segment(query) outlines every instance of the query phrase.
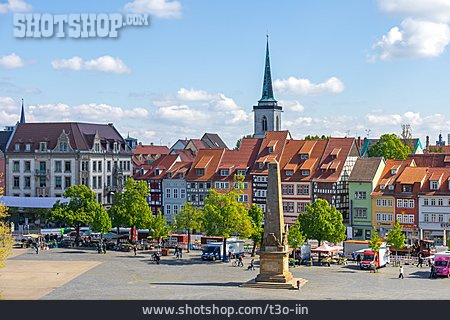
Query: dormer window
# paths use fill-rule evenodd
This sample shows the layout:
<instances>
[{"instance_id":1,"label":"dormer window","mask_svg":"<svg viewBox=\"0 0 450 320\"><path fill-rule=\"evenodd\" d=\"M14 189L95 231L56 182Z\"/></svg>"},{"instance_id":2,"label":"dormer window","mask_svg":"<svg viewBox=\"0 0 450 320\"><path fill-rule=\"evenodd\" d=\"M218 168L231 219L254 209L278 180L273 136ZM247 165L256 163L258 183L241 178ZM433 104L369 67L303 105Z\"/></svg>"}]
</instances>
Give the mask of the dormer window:
<instances>
[{"instance_id":1,"label":"dormer window","mask_svg":"<svg viewBox=\"0 0 450 320\"><path fill-rule=\"evenodd\" d=\"M113 147L113 151L116 152L117 152L117 142L114 142Z\"/></svg>"},{"instance_id":2,"label":"dormer window","mask_svg":"<svg viewBox=\"0 0 450 320\"><path fill-rule=\"evenodd\" d=\"M264 163L262 162L260 162L258 167L259 167L260 170L264 169Z\"/></svg>"},{"instance_id":3,"label":"dormer window","mask_svg":"<svg viewBox=\"0 0 450 320\"><path fill-rule=\"evenodd\" d=\"M16 152L20 152L20 144L18 143L17 142L14 146L14 151Z\"/></svg>"},{"instance_id":4,"label":"dormer window","mask_svg":"<svg viewBox=\"0 0 450 320\"><path fill-rule=\"evenodd\" d=\"M387 188L392 191L393 189L394 191L394 185L391 185Z\"/></svg>"},{"instance_id":5,"label":"dormer window","mask_svg":"<svg viewBox=\"0 0 450 320\"><path fill-rule=\"evenodd\" d=\"M269 147L268 150L269 153L273 153L274 152L274 148L273 147Z\"/></svg>"},{"instance_id":6,"label":"dormer window","mask_svg":"<svg viewBox=\"0 0 450 320\"><path fill-rule=\"evenodd\" d=\"M439 181L431 181L430 184L430 189L433 190L438 190L439 188Z\"/></svg>"},{"instance_id":7,"label":"dormer window","mask_svg":"<svg viewBox=\"0 0 450 320\"><path fill-rule=\"evenodd\" d=\"M393 175L397 174L397 169L391 169L391 174Z\"/></svg>"},{"instance_id":8,"label":"dormer window","mask_svg":"<svg viewBox=\"0 0 450 320\"><path fill-rule=\"evenodd\" d=\"M196 171L196 176L203 176L205 173L205 169L203 168L197 168Z\"/></svg>"},{"instance_id":9,"label":"dormer window","mask_svg":"<svg viewBox=\"0 0 450 320\"><path fill-rule=\"evenodd\" d=\"M310 172L309 170L302 170L301 173L302 176L309 176Z\"/></svg>"},{"instance_id":10,"label":"dormer window","mask_svg":"<svg viewBox=\"0 0 450 320\"><path fill-rule=\"evenodd\" d=\"M25 143L25 151L30 152L31 150L31 144L27 143L26 145Z\"/></svg>"},{"instance_id":11,"label":"dormer window","mask_svg":"<svg viewBox=\"0 0 450 320\"><path fill-rule=\"evenodd\" d=\"M59 146L60 150L60 151L65 152L69 151L68 150L68 146L67 142L61 142Z\"/></svg>"},{"instance_id":12,"label":"dormer window","mask_svg":"<svg viewBox=\"0 0 450 320\"><path fill-rule=\"evenodd\" d=\"M300 157L302 160L307 160L309 157L309 155L307 154L301 154Z\"/></svg>"},{"instance_id":13,"label":"dormer window","mask_svg":"<svg viewBox=\"0 0 450 320\"><path fill-rule=\"evenodd\" d=\"M241 170L237 170L237 174L239 175L246 176L246 170L240 169Z\"/></svg>"},{"instance_id":14,"label":"dormer window","mask_svg":"<svg viewBox=\"0 0 450 320\"><path fill-rule=\"evenodd\" d=\"M412 191L412 185L402 185L402 192L407 193L413 192Z\"/></svg>"},{"instance_id":15,"label":"dormer window","mask_svg":"<svg viewBox=\"0 0 450 320\"><path fill-rule=\"evenodd\" d=\"M285 172L286 176L293 176L294 175L294 171L292 170L286 170Z\"/></svg>"},{"instance_id":16,"label":"dormer window","mask_svg":"<svg viewBox=\"0 0 450 320\"><path fill-rule=\"evenodd\" d=\"M96 142L94 145L94 148L95 152L100 152L100 143Z\"/></svg>"},{"instance_id":17,"label":"dormer window","mask_svg":"<svg viewBox=\"0 0 450 320\"><path fill-rule=\"evenodd\" d=\"M386 185L380 185L380 189L383 190L386 188Z\"/></svg>"},{"instance_id":18,"label":"dormer window","mask_svg":"<svg viewBox=\"0 0 450 320\"><path fill-rule=\"evenodd\" d=\"M47 151L47 142L40 142L39 149L39 151L43 152Z\"/></svg>"},{"instance_id":19,"label":"dormer window","mask_svg":"<svg viewBox=\"0 0 450 320\"><path fill-rule=\"evenodd\" d=\"M230 170L228 169L221 169L220 172L220 176L229 176L230 172Z\"/></svg>"}]
</instances>

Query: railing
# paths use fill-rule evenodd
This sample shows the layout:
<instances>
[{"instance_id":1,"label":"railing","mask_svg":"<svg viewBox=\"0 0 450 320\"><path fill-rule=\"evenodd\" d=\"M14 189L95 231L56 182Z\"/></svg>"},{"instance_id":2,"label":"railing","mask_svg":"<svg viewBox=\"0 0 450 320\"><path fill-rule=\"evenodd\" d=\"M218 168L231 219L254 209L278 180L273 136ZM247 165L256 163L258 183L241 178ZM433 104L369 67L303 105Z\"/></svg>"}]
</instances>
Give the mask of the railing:
<instances>
[{"instance_id":1,"label":"railing","mask_svg":"<svg viewBox=\"0 0 450 320\"><path fill-rule=\"evenodd\" d=\"M48 170L44 169L36 169L35 172L36 175L39 176L46 176L50 174L50 170L46 169Z\"/></svg>"},{"instance_id":2,"label":"railing","mask_svg":"<svg viewBox=\"0 0 450 320\"><path fill-rule=\"evenodd\" d=\"M50 196L50 188L48 187L36 187L36 195L37 197L41 197Z\"/></svg>"}]
</instances>

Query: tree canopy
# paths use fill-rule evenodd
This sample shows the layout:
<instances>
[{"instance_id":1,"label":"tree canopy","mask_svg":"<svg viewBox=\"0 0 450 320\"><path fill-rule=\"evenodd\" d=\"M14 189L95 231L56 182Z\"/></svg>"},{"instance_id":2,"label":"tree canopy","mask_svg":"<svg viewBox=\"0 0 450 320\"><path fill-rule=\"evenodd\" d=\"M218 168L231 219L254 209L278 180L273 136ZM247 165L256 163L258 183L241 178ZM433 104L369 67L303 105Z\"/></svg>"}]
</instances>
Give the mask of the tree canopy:
<instances>
[{"instance_id":1,"label":"tree canopy","mask_svg":"<svg viewBox=\"0 0 450 320\"><path fill-rule=\"evenodd\" d=\"M380 137L377 143L373 144L368 151L369 157L383 157L386 159L395 159L402 160L406 159L411 152L411 148L403 143L400 138L399 138L394 134L385 134Z\"/></svg>"},{"instance_id":2,"label":"tree canopy","mask_svg":"<svg viewBox=\"0 0 450 320\"><path fill-rule=\"evenodd\" d=\"M106 210L102 207L102 209L101 210L97 210L95 214L93 219L92 228L94 232L98 232L102 234L108 233L111 230L112 226L111 219Z\"/></svg>"},{"instance_id":3,"label":"tree canopy","mask_svg":"<svg viewBox=\"0 0 450 320\"><path fill-rule=\"evenodd\" d=\"M136 181L130 177L125 183L124 190L116 193L114 197L114 202L109 211L112 219L112 223L114 227L132 227L145 228L150 222L152 215L151 210L146 200L149 193L148 187L145 181Z\"/></svg>"},{"instance_id":4,"label":"tree canopy","mask_svg":"<svg viewBox=\"0 0 450 320\"><path fill-rule=\"evenodd\" d=\"M13 239L11 234L11 230L8 224L3 220L8 217L8 211L6 207L0 202L0 268L2 268L7 259L11 252L13 243ZM0 197L3 193L2 187L0 188Z\"/></svg>"},{"instance_id":5,"label":"tree canopy","mask_svg":"<svg viewBox=\"0 0 450 320\"><path fill-rule=\"evenodd\" d=\"M299 219L297 219L295 224L290 227L288 233L288 243L291 247L296 248L300 248L303 244L305 240L305 238L301 230L301 227Z\"/></svg>"},{"instance_id":6,"label":"tree canopy","mask_svg":"<svg viewBox=\"0 0 450 320\"><path fill-rule=\"evenodd\" d=\"M82 225L88 225L92 223L96 214L100 211L104 209L102 204L98 203L94 192L85 185L76 185L68 188L62 195L66 198L70 198L69 203L63 203L58 200L50 211L49 214L49 220L54 221L59 221L76 228L77 236L79 235L79 230Z\"/></svg>"},{"instance_id":7,"label":"tree canopy","mask_svg":"<svg viewBox=\"0 0 450 320\"><path fill-rule=\"evenodd\" d=\"M190 249L191 237L190 237L193 230L201 230L202 214L202 210L192 205L192 203L186 203L182 210L175 216L175 226L178 230L182 231L186 230L188 234L188 253Z\"/></svg>"},{"instance_id":8,"label":"tree canopy","mask_svg":"<svg viewBox=\"0 0 450 320\"><path fill-rule=\"evenodd\" d=\"M261 208L259 208L256 204L252 204L248 211L248 215L250 216L252 225L252 233L250 237L254 243L252 251L252 256L254 256L256 251L256 248L257 244L261 242L264 229L262 223L264 218L264 214Z\"/></svg>"},{"instance_id":9,"label":"tree canopy","mask_svg":"<svg viewBox=\"0 0 450 320\"><path fill-rule=\"evenodd\" d=\"M381 245L381 240L379 236L378 231L374 228L372 232L372 236L368 243L369 246L374 253L375 253L379 252Z\"/></svg>"},{"instance_id":10,"label":"tree canopy","mask_svg":"<svg viewBox=\"0 0 450 320\"><path fill-rule=\"evenodd\" d=\"M342 222L343 220L342 214L334 207L330 207L328 201L324 199L317 199L314 203L307 205L305 212L298 216L300 228L307 239L316 239L320 244L324 241L328 241L334 243L342 242L346 236L346 229Z\"/></svg>"},{"instance_id":11,"label":"tree canopy","mask_svg":"<svg viewBox=\"0 0 450 320\"><path fill-rule=\"evenodd\" d=\"M305 135L305 140L326 140L330 137L325 135L320 136L316 135L307 135L306 137Z\"/></svg>"},{"instance_id":12,"label":"tree canopy","mask_svg":"<svg viewBox=\"0 0 450 320\"><path fill-rule=\"evenodd\" d=\"M394 225L394 229L390 231L389 232L387 236L387 243L392 246L396 249L403 249L405 246L406 237L402 231L402 228L398 220Z\"/></svg>"},{"instance_id":13,"label":"tree canopy","mask_svg":"<svg viewBox=\"0 0 450 320\"><path fill-rule=\"evenodd\" d=\"M167 221L160 210L159 209L156 216L152 216L148 221L147 227L149 230L149 236L158 241L158 243L163 239L167 237L171 231L171 227L167 222Z\"/></svg>"}]
</instances>

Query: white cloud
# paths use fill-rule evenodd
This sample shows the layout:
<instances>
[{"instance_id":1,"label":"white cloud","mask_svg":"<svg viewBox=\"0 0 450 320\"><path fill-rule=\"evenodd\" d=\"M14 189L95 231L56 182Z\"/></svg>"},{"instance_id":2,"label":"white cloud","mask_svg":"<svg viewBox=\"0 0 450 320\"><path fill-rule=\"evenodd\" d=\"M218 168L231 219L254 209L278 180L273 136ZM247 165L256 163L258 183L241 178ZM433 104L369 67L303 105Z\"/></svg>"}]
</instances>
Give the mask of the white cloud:
<instances>
[{"instance_id":1,"label":"white cloud","mask_svg":"<svg viewBox=\"0 0 450 320\"><path fill-rule=\"evenodd\" d=\"M117 57L115 58L109 55L105 55L95 59L84 61L81 57L75 56L69 59L55 60L51 62L52 67L57 70L62 69L67 69L75 71L86 70L91 70L103 72L107 72L119 74L128 73L131 71L121 59Z\"/></svg>"},{"instance_id":2,"label":"white cloud","mask_svg":"<svg viewBox=\"0 0 450 320\"><path fill-rule=\"evenodd\" d=\"M26 2L22 0L9 0L5 3L0 3L0 13L6 13L10 11L13 12L26 12L31 11L32 7L31 5Z\"/></svg>"},{"instance_id":3,"label":"white cloud","mask_svg":"<svg viewBox=\"0 0 450 320\"><path fill-rule=\"evenodd\" d=\"M386 12L391 13L399 14L403 16L415 17L419 17L425 19L433 21L437 21L446 22L450 21L450 2L447 0L379 0L378 2L381 9Z\"/></svg>"},{"instance_id":4,"label":"white cloud","mask_svg":"<svg viewBox=\"0 0 450 320\"><path fill-rule=\"evenodd\" d=\"M207 115L199 111L189 107L186 105L172 105L174 106L160 107L157 113L161 118L168 120L175 121L187 122L192 124L200 122L206 119Z\"/></svg>"},{"instance_id":5,"label":"white cloud","mask_svg":"<svg viewBox=\"0 0 450 320\"><path fill-rule=\"evenodd\" d=\"M203 90L198 90L190 89L180 88L177 93L177 98L181 100L182 101L205 101L213 99L213 95L212 95L207 92Z\"/></svg>"},{"instance_id":6,"label":"white cloud","mask_svg":"<svg viewBox=\"0 0 450 320\"><path fill-rule=\"evenodd\" d=\"M316 84L307 79L297 78L292 76L287 79L278 79L273 82L274 89L282 93L297 95L321 95L335 93L341 93L344 89L344 85L341 80L335 77L332 77L325 81L326 82Z\"/></svg>"},{"instance_id":7,"label":"white cloud","mask_svg":"<svg viewBox=\"0 0 450 320\"><path fill-rule=\"evenodd\" d=\"M440 56L443 53L450 42L450 1L446 0L378 0L379 7L385 12L399 15L403 18L400 26L393 27L375 43L372 47L375 53L370 58L370 60L390 60L406 58L431 58Z\"/></svg>"},{"instance_id":8,"label":"white cloud","mask_svg":"<svg viewBox=\"0 0 450 320\"><path fill-rule=\"evenodd\" d=\"M295 100L281 100L280 102L279 100L279 105L280 105L287 109L291 111L298 112L303 112L305 108L304 107L299 101Z\"/></svg>"},{"instance_id":9,"label":"white cloud","mask_svg":"<svg viewBox=\"0 0 450 320\"><path fill-rule=\"evenodd\" d=\"M32 63L31 61L26 61L22 58L14 53L12 53L12 54L0 57L0 68L11 69L20 68Z\"/></svg>"},{"instance_id":10,"label":"white cloud","mask_svg":"<svg viewBox=\"0 0 450 320\"><path fill-rule=\"evenodd\" d=\"M162 0L135 0L132 2L126 3L123 9L128 12L139 13L148 13L157 17L162 18L179 18L181 15L182 4L178 1Z\"/></svg>"},{"instance_id":11,"label":"white cloud","mask_svg":"<svg viewBox=\"0 0 450 320\"><path fill-rule=\"evenodd\" d=\"M407 18L401 22L401 28L395 26L385 35L379 41L374 44L373 49L377 52L376 56L381 60L390 60L402 58L408 58L412 57L427 58L436 57L442 54L447 46L450 42L450 28L447 24L413 19L414 18Z\"/></svg>"},{"instance_id":12,"label":"white cloud","mask_svg":"<svg viewBox=\"0 0 450 320\"><path fill-rule=\"evenodd\" d=\"M373 115L375 114L368 114L367 113L366 118L369 123L377 125L381 124L388 125L398 125L402 123L402 116L397 114L393 114L389 115L381 114Z\"/></svg>"}]
</instances>

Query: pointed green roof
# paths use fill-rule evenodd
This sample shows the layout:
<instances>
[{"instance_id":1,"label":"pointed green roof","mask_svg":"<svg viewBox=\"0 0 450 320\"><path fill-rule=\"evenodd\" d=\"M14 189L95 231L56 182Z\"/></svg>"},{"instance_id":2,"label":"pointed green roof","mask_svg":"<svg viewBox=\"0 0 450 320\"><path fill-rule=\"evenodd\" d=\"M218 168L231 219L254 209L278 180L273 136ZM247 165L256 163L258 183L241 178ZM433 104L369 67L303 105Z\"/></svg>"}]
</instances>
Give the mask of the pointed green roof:
<instances>
[{"instance_id":1,"label":"pointed green roof","mask_svg":"<svg viewBox=\"0 0 450 320\"><path fill-rule=\"evenodd\" d=\"M263 83L262 96L259 102L277 102L274 98L273 93L270 64L269 51L269 47L268 36L267 34L266 55L265 63L264 78Z\"/></svg>"},{"instance_id":2,"label":"pointed green roof","mask_svg":"<svg viewBox=\"0 0 450 320\"><path fill-rule=\"evenodd\" d=\"M21 113L20 118L20 123L26 123L25 119L24 104L24 100L22 99Z\"/></svg>"}]
</instances>

